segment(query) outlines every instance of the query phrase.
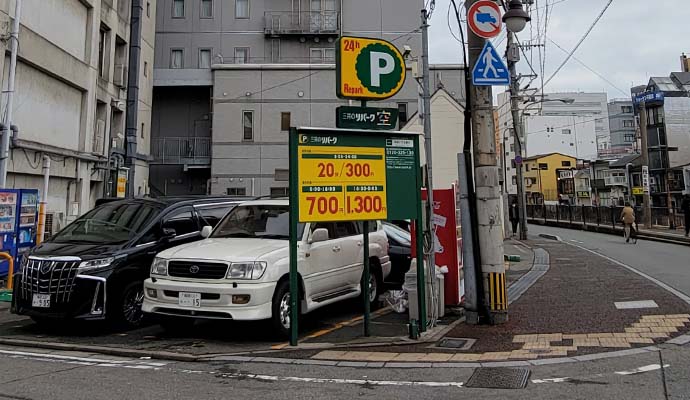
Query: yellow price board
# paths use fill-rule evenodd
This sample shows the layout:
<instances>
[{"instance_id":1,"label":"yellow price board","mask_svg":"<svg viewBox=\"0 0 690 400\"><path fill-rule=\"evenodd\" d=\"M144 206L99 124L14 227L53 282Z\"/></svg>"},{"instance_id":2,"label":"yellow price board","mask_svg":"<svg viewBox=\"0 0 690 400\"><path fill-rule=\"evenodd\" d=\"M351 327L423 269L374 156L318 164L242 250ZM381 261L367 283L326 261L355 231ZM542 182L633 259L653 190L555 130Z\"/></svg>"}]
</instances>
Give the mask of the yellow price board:
<instances>
[{"instance_id":1,"label":"yellow price board","mask_svg":"<svg viewBox=\"0 0 690 400\"><path fill-rule=\"evenodd\" d=\"M643 195L644 193L644 188L642 187L633 187L632 190L632 194L635 195Z\"/></svg>"},{"instance_id":2,"label":"yellow price board","mask_svg":"<svg viewBox=\"0 0 690 400\"><path fill-rule=\"evenodd\" d=\"M386 168L385 149L372 147L320 146L300 146L298 151L299 187L299 222L368 220L387 219Z\"/></svg>"},{"instance_id":3,"label":"yellow price board","mask_svg":"<svg viewBox=\"0 0 690 400\"><path fill-rule=\"evenodd\" d=\"M341 98L379 100L388 98L396 94L403 86L406 76L406 68L404 58L398 49L392 44L385 40L344 36L340 38L336 47L336 75L337 79L336 90L337 96Z\"/></svg>"}]
</instances>

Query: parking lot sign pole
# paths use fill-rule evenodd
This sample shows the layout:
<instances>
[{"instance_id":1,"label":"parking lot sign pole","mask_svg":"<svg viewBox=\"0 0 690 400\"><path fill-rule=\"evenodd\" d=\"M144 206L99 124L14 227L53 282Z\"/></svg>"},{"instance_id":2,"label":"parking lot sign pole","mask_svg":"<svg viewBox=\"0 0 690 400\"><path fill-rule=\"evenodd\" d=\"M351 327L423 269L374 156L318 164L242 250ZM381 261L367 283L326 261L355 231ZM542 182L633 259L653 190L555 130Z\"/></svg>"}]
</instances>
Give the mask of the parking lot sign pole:
<instances>
[{"instance_id":1,"label":"parking lot sign pole","mask_svg":"<svg viewBox=\"0 0 690 400\"><path fill-rule=\"evenodd\" d=\"M371 335L370 330L370 284L371 280L370 273L369 250L369 221L363 221L362 225L363 227L363 264L364 262L363 280L362 289L363 287L364 310L364 316L363 320L364 324L364 333L365 337L369 337Z\"/></svg>"},{"instance_id":2,"label":"parking lot sign pole","mask_svg":"<svg viewBox=\"0 0 690 400\"><path fill-rule=\"evenodd\" d=\"M298 340L298 323L299 311L298 307L299 301L297 247L298 237L298 216L299 210L298 201L299 201L297 188L298 186L298 169L297 154L298 134L296 128L290 128L289 141L289 164L290 176L289 186L291 187L289 201L290 208L289 219L289 239L290 243L289 258L289 278L290 300L290 346L297 346Z\"/></svg>"}]
</instances>

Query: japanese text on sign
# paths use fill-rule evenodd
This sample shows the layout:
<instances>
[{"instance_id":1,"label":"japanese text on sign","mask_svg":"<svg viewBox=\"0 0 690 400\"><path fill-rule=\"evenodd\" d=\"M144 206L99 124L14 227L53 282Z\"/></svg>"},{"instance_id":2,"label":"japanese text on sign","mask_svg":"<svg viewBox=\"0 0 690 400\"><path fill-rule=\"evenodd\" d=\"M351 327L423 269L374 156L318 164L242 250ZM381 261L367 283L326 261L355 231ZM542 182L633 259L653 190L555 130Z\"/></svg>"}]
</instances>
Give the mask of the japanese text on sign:
<instances>
[{"instance_id":1,"label":"japanese text on sign","mask_svg":"<svg viewBox=\"0 0 690 400\"><path fill-rule=\"evenodd\" d=\"M385 149L368 147L322 146L301 145L298 151L298 167L300 172L299 189L299 222L309 222L347 220L368 220L387 219L386 192L386 170ZM311 141L317 137L310 136Z\"/></svg>"}]
</instances>

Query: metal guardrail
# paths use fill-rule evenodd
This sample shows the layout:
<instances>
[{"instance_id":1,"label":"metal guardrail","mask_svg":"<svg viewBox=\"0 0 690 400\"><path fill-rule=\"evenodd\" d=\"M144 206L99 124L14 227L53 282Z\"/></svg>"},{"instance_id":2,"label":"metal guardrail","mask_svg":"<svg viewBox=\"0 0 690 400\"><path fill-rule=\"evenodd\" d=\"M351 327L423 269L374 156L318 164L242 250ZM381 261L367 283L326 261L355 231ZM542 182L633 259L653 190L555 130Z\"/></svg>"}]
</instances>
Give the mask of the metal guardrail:
<instances>
[{"instance_id":1,"label":"metal guardrail","mask_svg":"<svg viewBox=\"0 0 690 400\"><path fill-rule=\"evenodd\" d=\"M296 12L282 12L270 11L264 13L265 30L265 34L270 35L293 34L306 34L335 35L339 34L340 28L340 13L336 11L318 11Z\"/></svg>"},{"instance_id":2,"label":"metal guardrail","mask_svg":"<svg viewBox=\"0 0 690 400\"><path fill-rule=\"evenodd\" d=\"M622 222L619 220L623 206L612 206L606 207L562 205L543 205L527 205L527 218L535 220L551 221L575 224L589 224L599 226L622 227ZM667 208L652 207L651 212L652 226L663 227L669 227L669 213ZM684 226L684 214L679 210L675 210L674 217L675 226L677 229ZM638 224L644 221L644 210L639 207L635 207L636 219Z\"/></svg>"},{"instance_id":3,"label":"metal guardrail","mask_svg":"<svg viewBox=\"0 0 690 400\"><path fill-rule=\"evenodd\" d=\"M166 137L164 138L151 138L151 154L155 163L164 164L194 164L199 165L210 164L211 158L211 138Z\"/></svg>"}]
</instances>

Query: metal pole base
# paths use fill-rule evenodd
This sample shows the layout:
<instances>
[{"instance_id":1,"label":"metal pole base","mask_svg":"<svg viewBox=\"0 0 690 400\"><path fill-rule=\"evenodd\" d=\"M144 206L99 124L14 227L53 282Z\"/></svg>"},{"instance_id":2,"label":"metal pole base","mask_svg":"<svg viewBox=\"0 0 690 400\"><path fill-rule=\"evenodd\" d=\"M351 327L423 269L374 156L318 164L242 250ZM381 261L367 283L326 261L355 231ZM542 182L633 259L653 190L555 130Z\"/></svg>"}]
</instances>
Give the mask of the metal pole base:
<instances>
[{"instance_id":1,"label":"metal pole base","mask_svg":"<svg viewBox=\"0 0 690 400\"><path fill-rule=\"evenodd\" d=\"M479 312L475 311L471 311L467 310L465 312L465 322L470 325L478 325L480 320Z\"/></svg>"},{"instance_id":2,"label":"metal pole base","mask_svg":"<svg viewBox=\"0 0 690 400\"><path fill-rule=\"evenodd\" d=\"M506 311L491 311L489 314L489 323L492 325L498 325L503 324L508 322L508 312Z\"/></svg>"}]
</instances>

